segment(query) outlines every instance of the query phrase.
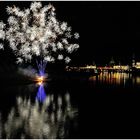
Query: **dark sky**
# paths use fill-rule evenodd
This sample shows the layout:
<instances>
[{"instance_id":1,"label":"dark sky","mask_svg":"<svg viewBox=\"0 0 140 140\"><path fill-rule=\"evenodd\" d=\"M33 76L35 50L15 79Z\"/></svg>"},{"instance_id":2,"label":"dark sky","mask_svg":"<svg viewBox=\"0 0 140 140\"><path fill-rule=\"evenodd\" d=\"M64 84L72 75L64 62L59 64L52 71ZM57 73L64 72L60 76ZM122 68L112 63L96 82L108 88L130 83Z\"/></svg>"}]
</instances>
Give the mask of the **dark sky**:
<instances>
[{"instance_id":1,"label":"dark sky","mask_svg":"<svg viewBox=\"0 0 140 140\"><path fill-rule=\"evenodd\" d=\"M140 60L140 2L119 2L121 1L114 2L94 1L86 2L82 1L80 2L42 2L45 4L51 3L55 6L56 10L57 18L61 21L65 21L69 23L72 27L73 31L79 32L80 36L79 43L81 48L77 52L73 54L72 61L73 64L89 64L94 61L98 64L108 64L112 56L116 62L119 63L119 60L123 64L129 63L132 59L132 55L135 54L137 60ZM0 2L0 20L6 20L7 17L5 9L7 5L16 5L20 7L26 8L30 6L30 2L21 2L14 1L16 2ZM5 57L1 55L0 58ZM8 53L7 55L7 60L8 59Z\"/></svg>"}]
</instances>

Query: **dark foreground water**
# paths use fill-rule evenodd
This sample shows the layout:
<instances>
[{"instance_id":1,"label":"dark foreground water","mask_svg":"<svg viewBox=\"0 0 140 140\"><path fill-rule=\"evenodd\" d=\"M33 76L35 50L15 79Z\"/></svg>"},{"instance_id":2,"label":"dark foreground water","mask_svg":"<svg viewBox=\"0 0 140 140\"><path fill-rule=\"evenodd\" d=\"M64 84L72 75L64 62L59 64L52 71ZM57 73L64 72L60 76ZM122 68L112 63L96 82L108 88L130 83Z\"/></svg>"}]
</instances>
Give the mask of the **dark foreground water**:
<instances>
[{"instance_id":1,"label":"dark foreground water","mask_svg":"<svg viewBox=\"0 0 140 140\"><path fill-rule=\"evenodd\" d=\"M80 79L70 78L71 80L62 79L57 81L49 81L41 85L35 83L29 84L12 84L2 83L0 87L1 92L0 93L0 138L140 138L140 117L139 113L140 103L140 76L134 76L130 74L124 73L102 73L98 76L92 76L88 79L82 78Z\"/></svg>"}]
</instances>

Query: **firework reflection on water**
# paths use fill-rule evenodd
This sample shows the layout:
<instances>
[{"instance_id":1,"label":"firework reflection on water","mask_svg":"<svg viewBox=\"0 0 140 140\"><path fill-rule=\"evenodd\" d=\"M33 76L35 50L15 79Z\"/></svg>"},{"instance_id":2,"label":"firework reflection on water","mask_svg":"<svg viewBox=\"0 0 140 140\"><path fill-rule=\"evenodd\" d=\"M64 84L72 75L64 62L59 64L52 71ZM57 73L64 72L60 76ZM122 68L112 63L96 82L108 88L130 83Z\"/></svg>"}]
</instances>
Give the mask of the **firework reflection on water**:
<instances>
[{"instance_id":1,"label":"firework reflection on water","mask_svg":"<svg viewBox=\"0 0 140 140\"><path fill-rule=\"evenodd\" d=\"M11 109L11 110L8 116L7 120L3 126L4 126L4 128L3 132L6 138L67 138L69 134L71 126L75 124L78 113L77 109L73 108L70 101L70 97L69 93L67 93L63 96L57 95L56 96L52 95L47 95L47 97L41 106L37 100L33 104L30 99L24 99L20 97L17 98L17 107Z\"/></svg>"}]
</instances>

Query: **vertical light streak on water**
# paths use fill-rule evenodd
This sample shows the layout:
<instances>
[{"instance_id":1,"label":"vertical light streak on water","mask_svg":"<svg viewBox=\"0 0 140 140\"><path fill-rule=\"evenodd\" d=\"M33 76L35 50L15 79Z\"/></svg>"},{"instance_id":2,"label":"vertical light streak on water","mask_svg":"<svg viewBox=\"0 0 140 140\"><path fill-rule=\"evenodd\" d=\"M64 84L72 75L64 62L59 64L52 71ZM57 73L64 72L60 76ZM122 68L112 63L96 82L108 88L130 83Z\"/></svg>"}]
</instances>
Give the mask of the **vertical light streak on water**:
<instances>
[{"instance_id":1,"label":"vertical light streak on water","mask_svg":"<svg viewBox=\"0 0 140 140\"><path fill-rule=\"evenodd\" d=\"M46 95L43 83L39 86L37 93L36 100L37 100L42 103L43 103L46 98Z\"/></svg>"},{"instance_id":2,"label":"vertical light streak on water","mask_svg":"<svg viewBox=\"0 0 140 140\"><path fill-rule=\"evenodd\" d=\"M47 138L51 139L62 138L60 139L69 137L71 129L72 128L76 128L75 125L77 121L78 110L72 106L71 101L70 94L67 92L64 96L60 95L53 96L55 95L53 94L48 94L47 97L40 107L39 106L38 102L32 103L30 99L24 99L21 97L17 97L17 106L12 108L7 118L6 122L2 123L2 133L6 139L19 138L26 139L24 138L40 139Z\"/></svg>"}]
</instances>

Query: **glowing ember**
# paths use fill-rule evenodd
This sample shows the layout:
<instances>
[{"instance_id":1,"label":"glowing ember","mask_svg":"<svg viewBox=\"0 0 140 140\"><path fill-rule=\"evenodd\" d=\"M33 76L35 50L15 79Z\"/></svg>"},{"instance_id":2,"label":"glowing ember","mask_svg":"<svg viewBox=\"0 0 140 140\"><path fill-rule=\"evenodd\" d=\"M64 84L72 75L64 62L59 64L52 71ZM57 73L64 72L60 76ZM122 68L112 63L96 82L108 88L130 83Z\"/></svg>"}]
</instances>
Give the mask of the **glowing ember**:
<instances>
[{"instance_id":1,"label":"glowing ember","mask_svg":"<svg viewBox=\"0 0 140 140\"><path fill-rule=\"evenodd\" d=\"M42 85L43 82L37 82L37 85Z\"/></svg>"},{"instance_id":2,"label":"glowing ember","mask_svg":"<svg viewBox=\"0 0 140 140\"><path fill-rule=\"evenodd\" d=\"M38 76L36 80L38 85L41 85L45 80L46 79L42 76L39 76L39 78Z\"/></svg>"},{"instance_id":3,"label":"glowing ember","mask_svg":"<svg viewBox=\"0 0 140 140\"><path fill-rule=\"evenodd\" d=\"M44 79L44 77L42 76L38 78L38 81L43 81Z\"/></svg>"}]
</instances>

